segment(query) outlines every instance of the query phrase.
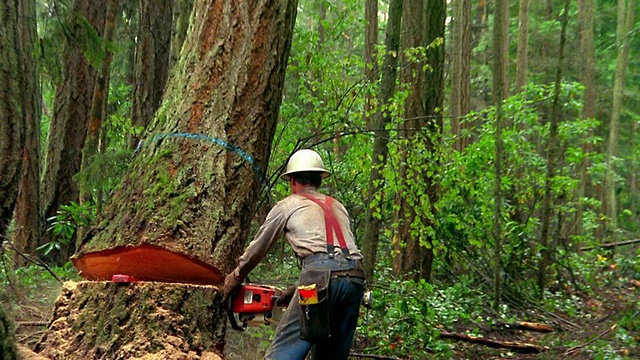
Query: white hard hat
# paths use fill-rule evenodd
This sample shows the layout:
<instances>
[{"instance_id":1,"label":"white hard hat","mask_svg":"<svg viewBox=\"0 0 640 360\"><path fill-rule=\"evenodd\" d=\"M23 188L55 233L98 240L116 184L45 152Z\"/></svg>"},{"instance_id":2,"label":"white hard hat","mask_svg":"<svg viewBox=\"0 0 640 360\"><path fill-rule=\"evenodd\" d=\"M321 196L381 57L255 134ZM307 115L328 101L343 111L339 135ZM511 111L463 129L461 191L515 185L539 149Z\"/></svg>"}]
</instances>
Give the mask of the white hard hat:
<instances>
[{"instance_id":1,"label":"white hard hat","mask_svg":"<svg viewBox=\"0 0 640 360\"><path fill-rule=\"evenodd\" d=\"M309 149L304 149L296 152L290 157L284 173L279 177L284 180L290 180L290 174L300 172L320 172L322 178L326 178L332 174L325 169L322 159L318 153Z\"/></svg>"}]
</instances>

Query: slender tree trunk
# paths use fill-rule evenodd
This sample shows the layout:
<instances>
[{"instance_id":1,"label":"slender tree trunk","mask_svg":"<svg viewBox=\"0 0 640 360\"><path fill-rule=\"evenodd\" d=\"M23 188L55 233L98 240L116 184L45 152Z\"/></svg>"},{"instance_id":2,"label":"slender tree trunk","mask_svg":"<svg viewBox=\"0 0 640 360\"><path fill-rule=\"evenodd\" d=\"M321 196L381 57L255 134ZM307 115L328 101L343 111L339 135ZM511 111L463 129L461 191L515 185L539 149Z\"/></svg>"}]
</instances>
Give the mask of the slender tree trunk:
<instances>
[{"instance_id":1,"label":"slender tree trunk","mask_svg":"<svg viewBox=\"0 0 640 360\"><path fill-rule=\"evenodd\" d=\"M366 20L365 31L364 58L365 64L365 75L367 79L369 91L365 94L364 115L365 123L369 129L373 129L372 123L374 118L377 116L374 103L376 95L375 88L379 77L375 47L378 43L378 0L366 0L365 7L365 22Z\"/></svg>"},{"instance_id":2,"label":"slender tree trunk","mask_svg":"<svg viewBox=\"0 0 640 360\"><path fill-rule=\"evenodd\" d=\"M529 0L520 0L518 21L519 19L519 28L517 50L517 68L516 75L515 92L519 93L526 84L527 78L528 54L528 29L529 7Z\"/></svg>"},{"instance_id":3,"label":"slender tree trunk","mask_svg":"<svg viewBox=\"0 0 640 360\"><path fill-rule=\"evenodd\" d=\"M38 78L37 63L34 52L37 40L36 9L35 1L31 0L18 1L18 9L17 28L20 33L20 40L21 54L19 60L23 81L21 92L22 106L25 122L25 138L24 149L22 153L22 172L14 215L14 220L16 232L13 237L14 245L18 251L27 254L33 254L39 242L42 229L42 221L39 215L40 203L40 142L41 134L40 129L41 107L42 96ZM26 263L24 258L16 254L13 258L19 266Z\"/></svg>"},{"instance_id":4,"label":"slender tree trunk","mask_svg":"<svg viewBox=\"0 0 640 360\"><path fill-rule=\"evenodd\" d=\"M365 215L365 232L362 243L362 249L364 257L363 264L367 280L373 281L379 241L379 233L382 226L381 205L383 198L384 179L382 173L388 154L388 133L385 127L391 119L389 111L374 111L373 102L374 94L368 94L365 103L365 112L366 122L374 135L374 145L372 159L372 166L368 184L367 207ZM380 102L383 107L387 105L392 97L395 90L395 82L397 75L397 57L391 54L398 53L399 45L402 1L397 1L390 4L385 43L385 53L382 78L382 88L380 94ZM365 48L365 58L367 63L366 72L371 87L373 88L377 77L377 69L374 49L377 42L377 8L377 0L368 0L365 12L367 20Z\"/></svg>"},{"instance_id":5,"label":"slender tree trunk","mask_svg":"<svg viewBox=\"0 0 640 360\"><path fill-rule=\"evenodd\" d=\"M609 132L606 155L607 172L604 188L606 216L607 214L609 224L606 228L609 235L613 237L610 241L615 241L615 231L617 228L617 202L615 192L615 180L616 169L612 159L618 156L619 134L620 124L619 124L624 96L625 79L630 48L631 31L633 30L633 26L635 6L635 0L618 0L618 15L617 20L616 43L618 51L614 75L612 111L609 126Z\"/></svg>"},{"instance_id":6,"label":"slender tree trunk","mask_svg":"<svg viewBox=\"0 0 640 360\"><path fill-rule=\"evenodd\" d=\"M61 206L78 201L79 192L77 183L73 178L80 169L82 159L81 156L86 136L96 72L87 61L83 54L81 41L86 37L87 27L81 18L85 18L97 33L102 36L106 3L83 0L75 0L73 4L72 15L76 19L71 22L63 57L64 68L63 83L57 86L54 103L53 117L51 120L47 145L46 162L42 186L42 202L44 219L48 219L55 216ZM66 262L74 250L74 243L62 246L60 253L51 254L50 260L58 264ZM44 233L43 242L55 241L50 234Z\"/></svg>"},{"instance_id":7,"label":"slender tree trunk","mask_svg":"<svg viewBox=\"0 0 640 360\"><path fill-rule=\"evenodd\" d=\"M560 120L560 96L566 37L566 32L569 16L570 0L566 0L561 22L562 26L560 38L558 68L556 74L552 114L551 113L549 136L547 155L547 170L545 182L545 191L542 204L541 225L541 235L540 246L541 250L539 271L538 278L538 287L540 298L544 298L544 293L546 286L546 276L547 268L550 266L556 250L554 245L549 242L549 235L551 228L551 220L554 215L554 206L553 199L554 195L552 185L556 170L556 145L558 133L558 128Z\"/></svg>"},{"instance_id":8,"label":"slender tree trunk","mask_svg":"<svg viewBox=\"0 0 640 360\"><path fill-rule=\"evenodd\" d=\"M171 24L166 22L172 20L172 1L139 0L139 17L138 36L136 50L136 64L134 74L135 79L134 86L134 93L132 105L132 125L142 131L147 127L161 103L169 72L169 66L171 51ZM131 139L130 147L135 150L140 140L140 136L135 136Z\"/></svg>"},{"instance_id":9,"label":"slender tree trunk","mask_svg":"<svg viewBox=\"0 0 640 360\"><path fill-rule=\"evenodd\" d=\"M594 34L594 0L578 0L580 33L580 52L582 61L581 66L581 77L585 90L583 100L583 106L582 119L595 119L595 113L596 92L595 81L595 57ZM581 163L579 172L580 180L576 194L578 201L575 218L575 224L573 233L577 235L583 235L583 220L584 204L582 199L585 197L587 187L590 181L587 170L590 164L588 158L584 157ZM593 150L593 145L589 142L585 142L582 148L584 154L590 154ZM593 134L586 135L589 139Z\"/></svg>"},{"instance_id":10,"label":"slender tree trunk","mask_svg":"<svg viewBox=\"0 0 640 360\"><path fill-rule=\"evenodd\" d=\"M147 130L146 142L130 165L128 172L73 260L86 277L108 280L115 274L152 276L162 273L165 278L129 286L108 281L84 282L64 288L49 329L35 349L44 356L69 359L104 358L158 358L179 359L196 357L216 359L222 357L226 319L220 291L223 275L231 270L244 247L256 206L257 196L265 174L281 101L285 70L290 48L297 6L296 0L268 2L248 0L240 7L235 0L198 0L194 6L194 11L182 54L168 84L163 103ZM197 283L190 276L190 270L205 269L211 276ZM114 272L98 274L94 272L111 265ZM145 254L135 261L136 250ZM175 261L163 261L168 256Z\"/></svg>"},{"instance_id":11,"label":"slender tree trunk","mask_svg":"<svg viewBox=\"0 0 640 360\"><path fill-rule=\"evenodd\" d=\"M470 112L470 79L471 57L471 2L464 0L456 0L454 4L455 16L453 27L452 55L453 59L451 109L451 117L453 132L455 139L454 148L459 151L463 150L472 142L472 137L464 133L472 128L472 124L468 122L462 122L461 118Z\"/></svg>"},{"instance_id":12,"label":"slender tree trunk","mask_svg":"<svg viewBox=\"0 0 640 360\"><path fill-rule=\"evenodd\" d=\"M503 121L502 102L507 96L508 89L507 68L507 53L504 49L508 49L508 16L509 0L496 0L495 8L496 6L493 34L493 55L494 59L493 68L493 84L494 102L497 109L496 116L495 151L495 163L494 167L495 175L494 202L493 230L494 242L494 309L498 310L500 305L501 299L502 246L501 242L502 238L502 226L501 222L502 214L501 208L502 200L501 186L503 151L502 137Z\"/></svg>"},{"instance_id":13,"label":"slender tree trunk","mask_svg":"<svg viewBox=\"0 0 640 360\"><path fill-rule=\"evenodd\" d=\"M189 20L193 7L193 0L175 0L173 8L173 29L171 37L171 51L169 69L173 69L173 68L179 57L187 32L189 24Z\"/></svg>"},{"instance_id":14,"label":"slender tree trunk","mask_svg":"<svg viewBox=\"0 0 640 360\"><path fill-rule=\"evenodd\" d=\"M428 229L435 227L435 219L437 210L435 205L439 198L439 184L435 179L440 166L444 100L445 89L444 84L445 54L445 35L446 1L442 0L432 0L427 2L425 9L426 39L423 45L428 47L426 54L429 67L426 71L425 76L423 101L426 117L421 125L426 131L426 136L421 140L425 142L426 153L431 160L429 163L431 167L429 171L421 173L420 181L424 184L429 203L427 215L422 217L422 227ZM420 251L420 262L419 266L421 277L430 282L432 272L434 253L434 239L432 233L427 231L421 244Z\"/></svg>"}]
</instances>

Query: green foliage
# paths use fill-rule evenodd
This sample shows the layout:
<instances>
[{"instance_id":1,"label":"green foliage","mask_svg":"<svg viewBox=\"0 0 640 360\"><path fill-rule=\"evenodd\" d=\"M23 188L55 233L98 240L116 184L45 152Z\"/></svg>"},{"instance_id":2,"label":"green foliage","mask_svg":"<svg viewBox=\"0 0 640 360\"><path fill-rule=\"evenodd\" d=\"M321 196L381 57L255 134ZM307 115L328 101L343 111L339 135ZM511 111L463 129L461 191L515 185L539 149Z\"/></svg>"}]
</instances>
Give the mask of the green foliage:
<instances>
[{"instance_id":1,"label":"green foliage","mask_svg":"<svg viewBox=\"0 0 640 360\"><path fill-rule=\"evenodd\" d=\"M70 204L61 206L56 215L46 220L50 224L47 230L52 234L52 240L38 247L37 250L41 252L46 256L53 251L59 251L64 245L68 245L72 243L75 232L78 227L86 226L92 223L95 217L95 207L90 204L81 205L75 202L71 202Z\"/></svg>"},{"instance_id":2,"label":"green foliage","mask_svg":"<svg viewBox=\"0 0 640 360\"><path fill-rule=\"evenodd\" d=\"M503 201L502 205L505 227L504 232L503 251L506 274L516 282L532 277L533 273L527 272L536 269L530 264L536 264L539 250L536 246L541 222L541 208L547 169L548 123L546 119L550 116L553 91L552 86L528 86L522 94L511 97L504 102L503 111L509 125L503 132L503 143L505 156L502 183ZM466 253L471 254L477 263L491 263L486 248L492 246L492 222L494 211L494 173L493 168L495 152L494 135L494 108L471 114L464 120L474 124L472 132L478 139L462 153L448 152L438 175L441 186L440 199L436 205L438 209L436 234L438 239L446 239L447 247L439 250L453 257ZM595 238L593 231L597 226L599 203L596 199L575 198L582 160L595 160L594 154L584 153L583 145L596 143L599 139L594 136L583 136L592 133L598 122L579 119L581 86L574 84L563 84L561 98L564 120L560 123L557 147L561 153L558 159L557 168L561 169L552 180L554 215L570 221L578 205L582 205L586 212L583 218L583 228L591 231L582 234L581 241Z\"/></svg>"},{"instance_id":3,"label":"green foliage","mask_svg":"<svg viewBox=\"0 0 640 360\"><path fill-rule=\"evenodd\" d=\"M391 355L402 358L437 358L448 359L453 357L451 344L439 338L440 331L453 329L461 324L470 324L481 318L480 313L483 308L484 297L473 291L468 279L462 279L455 285L443 288L427 283L423 280L418 282L408 281L403 282L387 278L386 286L374 288L373 296L374 302L373 309L365 313L358 329L359 336L365 336L363 341L367 344L366 353L381 355ZM436 353L435 357L429 354Z\"/></svg>"}]
</instances>

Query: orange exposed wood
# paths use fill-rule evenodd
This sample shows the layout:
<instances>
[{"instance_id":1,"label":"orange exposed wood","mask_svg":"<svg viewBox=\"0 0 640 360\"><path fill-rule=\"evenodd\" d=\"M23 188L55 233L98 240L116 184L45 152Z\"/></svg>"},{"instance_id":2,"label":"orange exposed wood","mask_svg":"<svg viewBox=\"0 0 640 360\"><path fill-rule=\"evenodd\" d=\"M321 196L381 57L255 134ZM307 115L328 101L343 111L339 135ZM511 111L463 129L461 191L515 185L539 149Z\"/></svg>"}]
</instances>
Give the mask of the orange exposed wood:
<instances>
[{"instance_id":1,"label":"orange exposed wood","mask_svg":"<svg viewBox=\"0 0 640 360\"><path fill-rule=\"evenodd\" d=\"M142 281L150 281L197 284L202 285L220 285L223 281L223 276L219 270L202 261L149 244L144 244L137 246L125 246L107 250L88 253L78 258L72 258L73 265L80 271L80 275L89 280L111 280L112 276L118 274L129 275Z\"/></svg>"}]
</instances>

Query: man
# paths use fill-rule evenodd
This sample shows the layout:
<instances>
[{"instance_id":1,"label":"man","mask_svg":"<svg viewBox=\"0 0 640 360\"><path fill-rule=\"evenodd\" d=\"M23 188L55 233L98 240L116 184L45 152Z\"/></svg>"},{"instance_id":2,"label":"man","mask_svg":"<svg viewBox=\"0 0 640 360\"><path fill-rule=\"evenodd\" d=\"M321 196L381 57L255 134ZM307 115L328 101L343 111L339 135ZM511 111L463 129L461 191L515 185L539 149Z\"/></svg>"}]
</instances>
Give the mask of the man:
<instances>
[{"instance_id":1,"label":"man","mask_svg":"<svg viewBox=\"0 0 640 360\"><path fill-rule=\"evenodd\" d=\"M283 233L299 259L302 268L298 282L299 288L293 294L287 310L278 327L273 341L264 359L285 360L303 360L313 347L312 359L338 360L347 358L357 323L360 303L364 292L364 273L360 265L361 255L354 241L348 212L340 202L318 192L322 179L330 176L317 152L307 149L298 151L292 155L281 178L289 183L292 194L279 202L272 208L254 239L239 259L237 267L226 277L224 287L225 299L236 291L247 276L264 257Z\"/></svg>"}]
</instances>

